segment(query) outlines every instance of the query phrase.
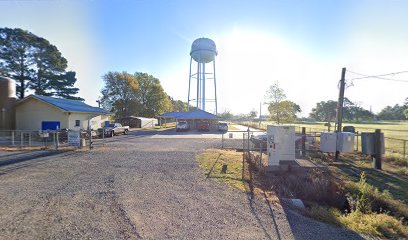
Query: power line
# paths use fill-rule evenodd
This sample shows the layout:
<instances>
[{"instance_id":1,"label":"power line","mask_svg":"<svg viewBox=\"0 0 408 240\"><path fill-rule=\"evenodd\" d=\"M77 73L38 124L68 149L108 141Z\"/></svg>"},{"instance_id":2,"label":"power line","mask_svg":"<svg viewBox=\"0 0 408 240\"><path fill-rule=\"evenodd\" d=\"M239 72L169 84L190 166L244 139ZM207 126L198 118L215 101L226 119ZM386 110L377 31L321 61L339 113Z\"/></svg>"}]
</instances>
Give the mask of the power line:
<instances>
[{"instance_id":1,"label":"power line","mask_svg":"<svg viewBox=\"0 0 408 240\"><path fill-rule=\"evenodd\" d=\"M347 80L357 80L362 79L373 78L390 81L403 82L408 82L408 80L404 80L388 78L384 78L384 76L396 75L404 73L408 73L408 71L402 71L390 73L377 75L369 75L358 73L353 71L347 70L347 72L348 72L362 76L364 77L358 77L350 79Z\"/></svg>"}]
</instances>

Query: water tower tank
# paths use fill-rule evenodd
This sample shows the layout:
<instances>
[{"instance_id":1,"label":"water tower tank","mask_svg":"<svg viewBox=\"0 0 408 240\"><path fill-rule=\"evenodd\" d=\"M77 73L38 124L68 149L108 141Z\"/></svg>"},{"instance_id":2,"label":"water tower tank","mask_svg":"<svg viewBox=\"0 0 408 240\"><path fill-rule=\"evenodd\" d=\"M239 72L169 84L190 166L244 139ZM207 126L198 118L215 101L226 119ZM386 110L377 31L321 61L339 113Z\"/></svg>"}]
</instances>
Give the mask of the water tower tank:
<instances>
[{"instance_id":1,"label":"water tower tank","mask_svg":"<svg viewBox=\"0 0 408 240\"><path fill-rule=\"evenodd\" d=\"M15 129L15 113L16 93L16 84L14 80L9 78L3 77L0 76L0 130L11 130Z\"/></svg>"},{"instance_id":2,"label":"water tower tank","mask_svg":"<svg viewBox=\"0 0 408 240\"><path fill-rule=\"evenodd\" d=\"M197 38L193 43L191 49L190 55L196 62L201 63L208 63L213 61L217 55L217 51L215 43L213 40L206 38Z\"/></svg>"}]
</instances>

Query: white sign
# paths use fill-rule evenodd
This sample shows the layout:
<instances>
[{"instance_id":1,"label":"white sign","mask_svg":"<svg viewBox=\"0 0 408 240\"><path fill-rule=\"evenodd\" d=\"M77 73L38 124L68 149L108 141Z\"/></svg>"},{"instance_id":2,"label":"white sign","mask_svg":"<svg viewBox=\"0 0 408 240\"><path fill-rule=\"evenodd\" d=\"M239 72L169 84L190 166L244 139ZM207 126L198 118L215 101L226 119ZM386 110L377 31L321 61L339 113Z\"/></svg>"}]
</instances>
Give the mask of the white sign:
<instances>
[{"instance_id":1,"label":"white sign","mask_svg":"<svg viewBox=\"0 0 408 240\"><path fill-rule=\"evenodd\" d=\"M68 144L71 146L78 146L79 148L80 144L80 132L78 131L70 131L72 130L68 131Z\"/></svg>"}]
</instances>

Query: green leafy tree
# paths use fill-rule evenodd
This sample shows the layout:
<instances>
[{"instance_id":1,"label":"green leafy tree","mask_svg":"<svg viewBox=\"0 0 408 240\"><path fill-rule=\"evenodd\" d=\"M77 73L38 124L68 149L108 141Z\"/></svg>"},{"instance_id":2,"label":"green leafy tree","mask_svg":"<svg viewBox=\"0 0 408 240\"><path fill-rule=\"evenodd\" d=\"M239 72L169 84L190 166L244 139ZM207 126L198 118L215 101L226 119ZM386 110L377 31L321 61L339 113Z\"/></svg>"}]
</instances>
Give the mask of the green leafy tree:
<instances>
[{"instance_id":1,"label":"green leafy tree","mask_svg":"<svg viewBox=\"0 0 408 240\"><path fill-rule=\"evenodd\" d=\"M235 117L234 116L229 110L225 110L225 111L217 115L223 119L227 120L231 120Z\"/></svg>"},{"instance_id":2,"label":"green leafy tree","mask_svg":"<svg viewBox=\"0 0 408 240\"><path fill-rule=\"evenodd\" d=\"M281 88L280 87L278 82L275 82L268 90L266 93L266 98L268 106L268 109L271 115L272 119L274 119L279 125L280 123L282 110L280 109L281 107L281 102L286 99L286 96L283 89Z\"/></svg>"},{"instance_id":3,"label":"green leafy tree","mask_svg":"<svg viewBox=\"0 0 408 240\"><path fill-rule=\"evenodd\" d=\"M276 104L270 104L268 108L269 112L274 112L279 111L279 113L275 115L271 115L272 119L273 120L278 122L278 124L281 123L287 123L292 122L297 119L296 118L296 114L300 112L301 112L300 106L293 102L288 100L283 100L276 105ZM277 118L278 117L275 118L278 114L279 116L279 122Z\"/></svg>"},{"instance_id":4,"label":"green leafy tree","mask_svg":"<svg viewBox=\"0 0 408 240\"><path fill-rule=\"evenodd\" d=\"M361 107L359 103L350 101L348 98L345 98L344 100L343 117L344 119L351 120L359 121L359 120L372 118L374 116L370 111L365 109Z\"/></svg>"},{"instance_id":5,"label":"green leafy tree","mask_svg":"<svg viewBox=\"0 0 408 240\"><path fill-rule=\"evenodd\" d=\"M24 98L25 93L28 89L32 89L36 94L48 96L58 96L73 99L82 99L74 96L80 90L74 87L76 80L74 72L65 72L67 65L67 60L61 54L57 48L45 39L37 36L27 31L18 28L14 29L8 28L0 28L0 74L8 76L17 80L17 84L18 98Z\"/></svg>"},{"instance_id":6,"label":"green leafy tree","mask_svg":"<svg viewBox=\"0 0 408 240\"><path fill-rule=\"evenodd\" d=\"M323 121L330 122L335 120L337 108L337 101L327 100L329 101L322 101L317 103L315 108L313 108L309 116L319 121ZM343 115L343 119L354 120L358 121L364 119L369 119L373 117L373 115L370 111L363 108L357 103L351 101L347 98L344 99Z\"/></svg>"},{"instance_id":7,"label":"green leafy tree","mask_svg":"<svg viewBox=\"0 0 408 240\"><path fill-rule=\"evenodd\" d=\"M257 112L255 109L252 109L249 114L250 119L255 119L256 118L258 113Z\"/></svg>"},{"instance_id":8,"label":"green leafy tree","mask_svg":"<svg viewBox=\"0 0 408 240\"><path fill-rule=\"evenodd\" d=\"M159 80L153 76L146 73L137 72L133 75L136 78L139 85L139 89L136 95L135 101L133 101L132 109L135 115L143 116L148 117L155 117L166 112L171 111L173 108L170 97L166 94L161 85Z\"/></svg>"},{"instance_id":9,"label":"green leafy tree","mask_svg":"<svg viewBox=\"0 0 408 240\"><path fill-rule=\"evenodd\" d=\"M180 100L174 100L174 99L170 97L170 98L172 105L173 111L178 112L186 112L188 108L188 107L187 103Z\"/></svg>"},{"instance_id":10,"label":"green leafy tree","mask_svg":"<svg viewBox=\"0 0 408 240\"><path fill-rule=\"evenodd\" d=\"M172 102L170 98L163 89L158 79L146 73L142 73L138 72L134 74L130 74L126 72L109 72L103 76L105 85L101 92L102 94L101 102L104 107L115 113L117 119L118 118L133 115L145 117L154 117L163 113L173 110Z\"/></svg>"},{"instance_id":11,"label":"green leafy tree","mask_svg":"<svg viewBox=\"0 0 408 240\"><path fill-rule=\"evenodd\" d=\"M105 85L101 91L102 95L101 102L103 107L115 113L117 118L128 116L133 112L133 102L139 89L139 84L135 76L126 72L109 72L103 76L103 80Z\"/></svg>"},{"instance_id":12,"label":"green leafy tree","mask_svg":"<svg viewBox=\"0 0 408 240\"><path fill-rule=\"evenodd\" d=\"M296 114L301 111L300 106L290 100L286 100L286 96L283 89L280 87L278 82L275 82L268 90L265 97L266 99L266 104L268 104L268 109L270 113L272 120L277 122L278 124L282 123L293 122L296 118Z\"/></svg>"},{"instance_id":13,"label":"green leafy tree","mask_svg":"<svg viewBox=\"0 0 408 240\"><path fill-rule=\"evenodd\" d=\"M404 114L406 109L408 109L408 107L399 105L400 104L397 104L393 106L387 106L383 109L382 109L380 113L377 114L377 117L383 120L403 120L407 119L405 114Z\"/></svg>"},{"instance_id":14,"label":"green leafy tree","mask_svg":"<svg viewBox=\"0 0 408 240\"><path fill-rule=\"evenodd\" d=\"M334 101L331 100L327 101L322 101L317 103L315 108L313 108L310 114L309 114L311 118L315 119L319 121L323 121L330 122L334 120L336 116L337 101Z\"/></svg>"}]
</instances>

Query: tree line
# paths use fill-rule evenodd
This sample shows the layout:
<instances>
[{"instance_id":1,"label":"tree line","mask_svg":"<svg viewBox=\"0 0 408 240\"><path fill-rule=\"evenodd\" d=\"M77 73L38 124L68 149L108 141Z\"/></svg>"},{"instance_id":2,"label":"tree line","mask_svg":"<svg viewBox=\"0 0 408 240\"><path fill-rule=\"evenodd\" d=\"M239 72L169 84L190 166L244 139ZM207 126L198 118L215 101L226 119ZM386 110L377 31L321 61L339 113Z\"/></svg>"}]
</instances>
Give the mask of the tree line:
<instances>
[{"instance_id":1,"label":"tree line","mask_svg":"<svg viewBox=\"0 0 408 240\"><path fill-rule=\"evenodd\" d=\"M354 121L369 120L404 120L408 119L408 99L407 97L402 105L397 104L393 106L387 106L384 108L377 114L372 113L371 111L363 108L357 103L353 102L346 98L344 99L343 118L346 120ZM316 104L316 107L312 109L311 113L309 115L310 118L320 121L328 121L326 122L334 121L336 116L337 101L327 100L329 101L322 101Z\"/></svg>"},{"instance_id":2,"label":"tree line","mask_svg":"<svg viewBox=\"0 0 408 240\"><path fill-rule=\"evenodd\" d=\"M266 91L264 104L268 105L268 110L269 114L266 119L274 121L278 123L288 123L293 122L298 119L298 113L302 112L299 105L292 101L287 99L283 89L280 87L278 82L276 82ZM397 104L393 106L387 106L381 110L377 115L368 110L363 108L358 102L354 102L347 98L344 99L343 112L343 119L350 121L375 120L404 120L408 119L408 96L402 105ZM337 101L329 100L327 101L319 101L309 114L309 118L318 121L330 122L335 121L337 109ZM226 119L244 120L244 121L257 119L258 113L254 108L247 114L234 115L229 111L225 111L219 115ZM265 119L264 115L261 117Z\"/></svg>"}]
</instances>

